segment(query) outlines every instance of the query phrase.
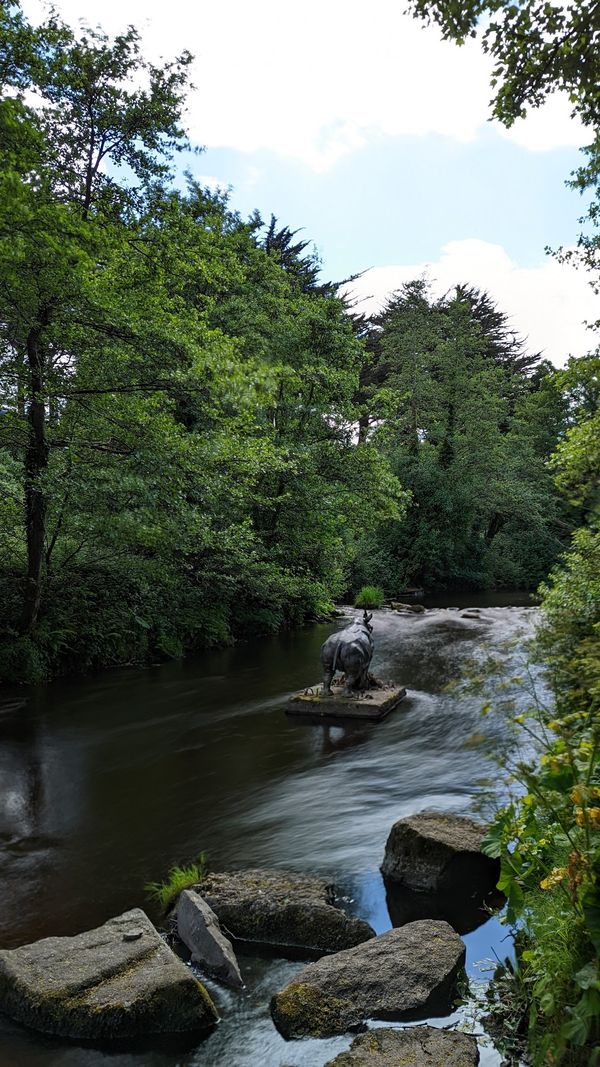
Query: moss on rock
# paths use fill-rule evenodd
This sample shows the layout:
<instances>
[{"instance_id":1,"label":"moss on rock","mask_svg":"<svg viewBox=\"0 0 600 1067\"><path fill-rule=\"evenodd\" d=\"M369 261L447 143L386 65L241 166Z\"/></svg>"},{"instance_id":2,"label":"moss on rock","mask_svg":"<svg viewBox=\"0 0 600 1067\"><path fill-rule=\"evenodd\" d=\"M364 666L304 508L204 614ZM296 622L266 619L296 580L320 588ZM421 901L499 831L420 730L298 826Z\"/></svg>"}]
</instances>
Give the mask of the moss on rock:
<instances>
[{"instance_id":1,"label":"moss on rock","mask_svg":"<svg viewBox=\"0 0 600 1067\"><path fill-rule=\"evenodd\" d=\"M349 1049L328 1062L324 1067L426 1067L442 1067L477 1067L479 1056L476 1040L472 1036L457 1032L444 1030L431 1026L419 1026L404 1030L382 1028L370 1031L356 1038Z\"/></svg>"},{"instance_id":2,"label":"moss on rock","mask_svg":"<svg viewBox=\"0 0 600 1067\"><path fill-rule=\"evenodd\" d=\"M271 1002L271 1014L277 1028L286 1039L301 1037L326 1037L339 1033L339 1017L351 1020L353 1009L351 1002L342 998L325 995L319 990L306 983L291 983L281 993L274 996ZM360 1013L356 1012L356 1024L360 1024ZM352 1027L353 1023L349 1021L347 1026Z\"/></svg>"},{"instance_id":3,"label":"moss on rock","mask_svg":"<svg viewBox=\"0 0 600 1067\"><path fill-rule=\"evenodd\" d=\"M460 976L464 974L465 947L460 938L447 923L433 920L422 920L378 936L358 946L323 957L303 968L291 983L273 997L270 1011L276 1026L285 1037L324 1036L343 1033L370 1019L416 1020L432 1015L447 1014L451 1009Z\"/></svg>"}]
</instances>

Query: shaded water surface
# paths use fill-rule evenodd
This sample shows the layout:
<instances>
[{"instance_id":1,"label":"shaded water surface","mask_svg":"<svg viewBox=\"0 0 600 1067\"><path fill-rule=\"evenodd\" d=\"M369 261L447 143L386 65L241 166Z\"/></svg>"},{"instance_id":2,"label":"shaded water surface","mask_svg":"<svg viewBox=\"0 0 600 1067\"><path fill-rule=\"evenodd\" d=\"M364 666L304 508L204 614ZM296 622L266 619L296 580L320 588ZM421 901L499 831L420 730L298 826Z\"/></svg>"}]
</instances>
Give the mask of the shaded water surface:
<instances>
[{"instance_id":1,"label":"shaded water surface","mask_svg":"<svg viewBox=\"0 0 600 1067\"><path fill-rule=\"evenodd\" d=\"M463 813L475 812L499 774L496 760L511 742L502 716L480 717L481 698L461 696L444 687L488 654L509 661L514 673L536 618L533 607L492 607L489 600L477 619L463 619L460 609L435 608L420 616L401 616L385 610L375 613L375 674L405 684L410 695L384 723L342 726L308 725L286 717L281 708L290 692L318 681L318 647L333 627L329 624L144 671L112 671L90 679L70 679L31 693L0 694L0 947L9 948L49 935L77 933L133 906L143 906L156 922L160 918L145 897L144 884L164 877L169 867L207 850L212 868L275 865L328 875L336 883L345 906L381 932L392 925L379 870L388 831L397 818L426 808ZM267 1015L269 998L302 964L246 957L240 961L248 988L238 995L210 985L224 1018L214 1034L200 1043L104 1052L30 1034L6 1020L0 1022L0 1067L255 1067L319 1067L350 1044L350 1038L284 1043ZM466 935L469 973L477 979L479 961L506 952L504 928L493 918ZM482 1065L499 1064L498 1054L482 1045ZM390 905L396 920L406 901Z\"/></svg>"}]
</instances>

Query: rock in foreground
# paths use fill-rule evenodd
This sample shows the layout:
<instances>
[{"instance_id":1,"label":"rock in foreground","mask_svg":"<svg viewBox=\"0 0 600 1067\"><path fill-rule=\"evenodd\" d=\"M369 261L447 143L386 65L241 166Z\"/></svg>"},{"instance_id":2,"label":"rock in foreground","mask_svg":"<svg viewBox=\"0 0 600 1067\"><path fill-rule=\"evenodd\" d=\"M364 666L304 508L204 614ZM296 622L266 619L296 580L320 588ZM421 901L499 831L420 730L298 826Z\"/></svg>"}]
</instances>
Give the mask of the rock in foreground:
<instances>
[{"instance_id":1,"label":"rock in foreground","mask_svg":"<svg viewBox=\"0 0 600 1067\"><path fill-rule=\"evenodd\" d=\"M0 1009L16 1021L46 1033L82 1039L99 1040L145 1036L152 1034L207 1030L218 1020L216 1010L206 990L164 942L143 911L134 909L110 920L99 928L71 937L50 937L17 949L0 951Z\"/></svg>"},{"instance_id":2,"label":"rock in foreground","mask_svg":"<svg viewBox=\"0 0 600 1067\"><path fill-rule=\"evenodd\" d=\"M200 895L190 890L184 890L179 896L177 906L177 934L192 953L192 962L202 966L217 979L234 988L242 988L243 984L237 960L231 944L221 931L216 915Z\"/></svg>"},{"instance_id":3,"label":"rock in foreground","mask_svg":"<svg viewBox=\"0 0 600 1067\"><path fill-rule=\"evenodd\" d=\"M475 1067L480 1063L476 1039L460 1032L446 1031L430 1026L418 1026L405 1030L388 1029L384 1028L372 1030L356 1038L349 1049L327 1063L324 1067L401 1067L424 1067L428 1065L432 1067Z\"/></svg>"},{"instance_id":4,"label":"rock in foreground","mask_svg":"<svg viewBox=\"0 0 600 1067\"><path fill-rule=\"evenodd\" d=\"M415 1019L449 1012L458 977L464 967L465 949L463 942L446 922L425 919L385 933L357 947L324 957L302 969L286 987L271 1000L271 1013L276 1027L285 1038L322 1037L343 1033L371 1019Z\"/></svg>"},{"instance_id":5,"label":"rock in foreground","mask_svg":"<svg viewBox=\"0 0 600 1067\"><path fill-rule=\"evenodd\" d=\"M495 888L500 872L499 862L484 855L481 851L481 844L487 830L486 826L466 817L432 812L424 812L396 821L389 835L381 870L385 878L397 881L413 889L432 892L461 891L468 896L485 895Z\"/></svg>"},{"instance_id":6,"label":"rock in foreground","mask_svg":"<svg viewBox=\"0 0 600 1067\"><path fill-rule=\"evenodd\" d=\"M277 870L259 870L208 874L198 889L217 916L222 927L236 939L275 948L284 953L288 950L293 956L303 952L313 955L334 952L356 945L376 935L367 922L349 917L331 904L332 892L327 882L319 878Z\"/></svg>"}]
</instances>

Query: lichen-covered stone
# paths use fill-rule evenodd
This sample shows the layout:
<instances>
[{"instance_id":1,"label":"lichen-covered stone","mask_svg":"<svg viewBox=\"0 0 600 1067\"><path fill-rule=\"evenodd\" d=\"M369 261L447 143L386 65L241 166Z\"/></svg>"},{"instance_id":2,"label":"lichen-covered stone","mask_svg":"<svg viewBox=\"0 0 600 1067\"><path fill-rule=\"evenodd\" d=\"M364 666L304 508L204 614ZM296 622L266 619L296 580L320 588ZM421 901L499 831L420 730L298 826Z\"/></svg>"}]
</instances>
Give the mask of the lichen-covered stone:
<instances>
[{"instance_id":1,"label":"lichen-covered stone","mask_svg":"<svg viewBox=\"0 0 600 1067\"><path fill-rule=\"evenodd\" d=\"M199 894L190 890L184 890L179 896L177 904L177 934L192 953L192 962L197 963L217 979L225 984L238 989L243 988L243 982L232 945L220 929L216 915Z\"/></svg>"},{"instance_id":2,"label":"lichen-covered stone","mask_svg":"<svg viewBox=\"0 0 600 1067\"><path fill-rule=\"evenodd\" d=\"M165 943L142 910L134 909L110 920L99 928L71 937L50 937L16 949L0 951L0 1010L19 1022L46 1033L82 1039L99 1040L145 1036L149 1034L207 1030L218 1020L217 1013L209 994Z\"/></svg>"},{"instance_id":3,"label":"lichen-covered stone","mask_svg":"<svg viewBox=\"0 0 600 1067\"><path fill-rule=\"evenodd\" d=\"M412 923L374 938L361 945L323 958L303 968L283 990L271 999L271 1013L277 1028L285 1038L323 1037L342 1033L372 1019L410 1020L449 1012L459 976L464 968L465 948L461 939L446 922L425 920Z\"/></svg>"},{"instance_id":4,"label":"lichen-covered stone","mask_svg":"<svg viewBox=\"0 0 600 1067\"><path fill-rule=\"evenodd\" d=\"M467 896L484 895L495 888L499 875L499 862L481 853L481 844L488 827L467 817L433 812L423 812L399 820L393 825L386 844L385 855L381 870L385 878L397 881L413 889L432 892L463 891Z\"/></svg>"},{"instance_id":5,"label":"lichen-covered stone","mask_svg":"<svg viewBox=\"0 0 600 1067\"><path fill-rule=\"evenodd\" d=\"M253 869L233 872L209 874L197 888L217 916L223 929L235 939L276 948L284 954L288 951L293 957L305 951L309 956L338 951L359 944L376 935L368 923L348 916L332 904L332 889L324 879L278 870Z\"/></svg>"},{"instance_id":6,"label":"lichen-covered stone","mask_svg":"<svg viewBox=\"0 0 600 1067\"><path fill-rule=\"evenodd\" d=\"M459 1032L442 1030L431 1026L418 1026L404 1030L383 1028L370 1030L356 1038L348 1051L342 1053L327 1063L324 1067L427 1067L476 1067L479 1063L479 1053L476 1040L470 1036Z\"/></svg>"}]
</instances>

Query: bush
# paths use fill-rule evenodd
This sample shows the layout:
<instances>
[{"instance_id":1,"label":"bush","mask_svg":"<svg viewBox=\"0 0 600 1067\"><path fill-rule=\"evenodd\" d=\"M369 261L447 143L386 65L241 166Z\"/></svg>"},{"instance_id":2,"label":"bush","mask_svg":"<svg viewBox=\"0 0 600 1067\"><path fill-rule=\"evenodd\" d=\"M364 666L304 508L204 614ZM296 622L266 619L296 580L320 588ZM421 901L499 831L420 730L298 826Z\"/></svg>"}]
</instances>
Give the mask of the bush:
<instances>
[{"instance_id":1,"label":"bush","mask_svg":"<svg viewBox=\"0 0 600 1067\"><path fill-rule=\"evenodd\" d=\"M550 708L536 700L526 714L514 719L532 744L529 757L517 760L512 777L519 784L512 802L496 816L483 850L501 859L502 871L498 886L507 896L507 921L519 928L518 964L529 999L527 1038L534 1067L549 1064L582 1067L600 1063L600 713L600 534L591 528L577 531L572 549L543 590L543 621L538 637L539 650L548 669L554 702ZM495 1003L506 999L503 990L496 988Z\"/></svg>"},{"instance_id":2,"label":"bush","mask_svg":"<svg viewBox=\"0 0 600 1067\"><path fill-rule=\"evenodd\" d=\"M378 608L382 606L384 599L384 594L381 588L371 585L364 585L355 597L354 606L360 608Z\"/></svg>"}]
</instances>

